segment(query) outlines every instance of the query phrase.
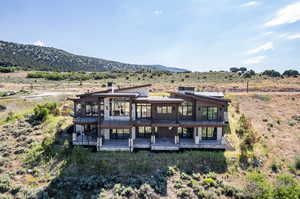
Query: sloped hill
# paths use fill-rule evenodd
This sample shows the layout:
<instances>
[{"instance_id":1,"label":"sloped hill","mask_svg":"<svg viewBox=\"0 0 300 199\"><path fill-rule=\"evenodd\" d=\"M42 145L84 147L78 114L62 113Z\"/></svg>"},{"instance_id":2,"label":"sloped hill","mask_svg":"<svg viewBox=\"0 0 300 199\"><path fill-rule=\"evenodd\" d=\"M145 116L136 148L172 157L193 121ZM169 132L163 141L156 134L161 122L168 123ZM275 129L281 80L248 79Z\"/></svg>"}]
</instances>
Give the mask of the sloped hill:
<instances>
[{"instance_id":1,"label":"sloped hill","mask_svg":"<svg viewBox=\"0 0 300 199\"><path fill-rule=\"evenodd\" d=\"M161 70L173 72L183 72L187 70L183 69L171 67L168 67L160 65L144 65L130 64L114 61L91 57L77 55L58 49L50 47L44 47L32 45L27 45L14 43L10 42L0 41L0 62L4 62L30 69L37 70L64 71L86 71L97 72L117 70L137 70L144 69Z\"/></svg>"}]
</instances>

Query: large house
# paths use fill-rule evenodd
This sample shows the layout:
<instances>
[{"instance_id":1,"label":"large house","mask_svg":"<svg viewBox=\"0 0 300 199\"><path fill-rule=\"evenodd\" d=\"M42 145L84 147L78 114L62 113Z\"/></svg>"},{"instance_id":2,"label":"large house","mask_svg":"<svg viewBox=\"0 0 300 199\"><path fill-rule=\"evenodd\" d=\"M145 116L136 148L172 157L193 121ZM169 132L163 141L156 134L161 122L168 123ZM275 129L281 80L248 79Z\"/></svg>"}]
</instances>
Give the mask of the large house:
<instances>
[{"instance_id":1,"label":"large house","mask_svg":"<svg viewBox=\"0 0 300 199\"><path fill-rule=\"evenodd\" d=\"M230 100L224 98L223 93L213 92L196 92L193 87L179 87L177 92L170 92L170 97L149 96L149 90L150 84L131 87L121 88L110 82L107 89L103 91L85 93L70 99L74 102L74 132L72 138L73 145L91 145L96 147L98 151L132 151L136 149L165 150L194 149L229 149L230 145L224 135L225 130L228 123L228 113L227 108Z\"/></svg>"}]
</instances>

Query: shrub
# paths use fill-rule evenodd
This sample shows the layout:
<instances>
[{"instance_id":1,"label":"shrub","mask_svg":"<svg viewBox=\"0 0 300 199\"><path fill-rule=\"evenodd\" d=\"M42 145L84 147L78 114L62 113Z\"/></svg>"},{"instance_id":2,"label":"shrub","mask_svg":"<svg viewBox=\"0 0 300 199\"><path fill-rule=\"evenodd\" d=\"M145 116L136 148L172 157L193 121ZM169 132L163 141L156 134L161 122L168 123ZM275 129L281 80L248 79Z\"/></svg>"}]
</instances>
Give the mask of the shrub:
<instances>
[{"instance_id":1,"label":"shrub","mask_svg":"<svg viewBox=\"0 0 300 199\"><path fill-rule=\"evenodd\" d=\"M274 70L266 70L261 74L263 75L271 77L279 77L282 75L280 73Z\"/></svg>"},{"instance_id":2,"label":"shrub","mask_svg":"<svg viewBox=\"0 0 300 199\"><path fill-rule=\"evenodd\" d=\"M43 105L36 105L38 106L34 108L34 112L33 117L35 120L41 121L45 121L50 113L51 114L57 115L59 112L59 110L57 108L57 104L55 103L47 103Z\"/></svg>"},{"instance_id":3,"label":"shrub","mask_svg":"<svg viewBox=\"0 0 300 199\"><path fill-rule=\"evenodd\" d=\"M4 193L9 191L11 187L10 183L10 179L9 176L5 175L1 175L3 176L0 176L0 193Z\"/></svg>"},{"instance_id":4,"label":"shrub","mask_svg":"<svg viewBox=\"0 0 300 199\"><path fill-rule=\"evenodd\" d=\"M294 162L295 166L295 169L300 170L300 157L296 157L295 160L295 164Z\"/></svg>"},{"instance_id":5,"label":"shrub","mask_svg":"<svg viewBox=\"0 0 300 199\"><path fill-rule=\"evenodd\" d=\"M296 70L287 70L283 72L283 76L292 77L299 75L299 72Z\"/></svg>"},{"instance_id":6,"label":"shrub","mask_svg":"<svg viewBox=\"0 0 300 199\"><path fill-rule=\"evenodd\" d=\"M296 199L300 198L300 186L298 182L291 176L286 174L282 174L278 176L274 187L274 191L273 194L274 194L273 198L276 199Z\"/></svg>"},{"instance_id":7,"label":"shrub","mask_svg":"<svg viewBox=\"0 0 300 199\"><path fill-rule=\"evenodd\" d=\"M255 172L254 172L247 175L247 183L244 192L246 198L249 197L249 198L260 199L271 199L272 197L272 190L270 185L267 181L265 176L262 174Z\"/></svg>"},{"instance_id":8,"label":"shrub","mask_svg":"<svg viewBox=\"0 0 300 199\"><path fill-rule=\"evenodd\" d=\"M281 169L280 163L279 165L276 161L273 161L271 165L271 170L276 173L280 171L279 170Z\"/></svg>"},{"instance_id":9,"label":"shrub","mask_svg":"<svg viewBox=\"0 0 300 199\"><path fill-rule=\"evenodd\" d=\"M215 180L211 178L207 178L203 180L202 183L203 185L209 187L213 187L217 185L215 184L217 184Z\"/></svg>"},{"instance_id":10,"label":"shrub","mask_svg":"<svg viewBox=\"0 0 300 199\"><path fill-rule=\"evenodd\" d=\"M87 153L88 151L84 148L77 146L76 145L73 149L72 153L71 154L71 161L75 163L76 164L82 164L86 163L87 159L88 161Z\"/></svg>"},{"instance_id":11,"label":"shrub","mask_svg":"<svg viewBox=\"0 0 300 199\"><path fill-rule=\"evenodd\" d=\"M14 67L0 67L0 73L10 73L15 72L16 68Z\"/></svg>"}]
</instances>

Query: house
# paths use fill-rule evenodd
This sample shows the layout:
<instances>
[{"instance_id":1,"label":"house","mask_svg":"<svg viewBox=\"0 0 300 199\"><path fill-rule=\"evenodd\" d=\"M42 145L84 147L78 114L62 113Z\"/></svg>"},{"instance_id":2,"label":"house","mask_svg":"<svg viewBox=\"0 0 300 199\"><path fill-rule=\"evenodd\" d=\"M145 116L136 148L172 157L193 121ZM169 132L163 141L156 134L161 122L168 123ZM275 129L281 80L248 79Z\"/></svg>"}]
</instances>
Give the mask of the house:
<instances>
[{"instance_id":1,"label":"house","mask_svg":"<svg viewBox=\"0 0 300 199\"><path fill-rule=\"evenodd\" d=\"M230 100L224 98L223 93L215 92L196 92L193 87L179 87L177 92L170 92L170 97L149 96L149 89L151 84L122 88L117 87L114 83L109 83L107 90L95 92L90 92L78 95L74 98L70 98L74 103L74 132L72 138L73 145L91 145L96 147L98 151L132 151L136 149L165 150L194 149L228 149L230 145L224 135L224 132L228 123L228 113L227 108Z\"/></svg>"}]
</instances>

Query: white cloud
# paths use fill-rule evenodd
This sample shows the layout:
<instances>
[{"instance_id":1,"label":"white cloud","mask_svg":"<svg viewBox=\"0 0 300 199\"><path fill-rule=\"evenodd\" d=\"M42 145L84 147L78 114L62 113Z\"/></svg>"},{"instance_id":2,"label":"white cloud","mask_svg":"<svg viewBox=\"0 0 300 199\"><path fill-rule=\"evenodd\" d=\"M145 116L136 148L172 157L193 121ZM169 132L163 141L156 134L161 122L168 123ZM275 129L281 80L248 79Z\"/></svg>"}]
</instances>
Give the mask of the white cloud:
<instances>
[{"instance_id":1,"label":"white cloud","mask_svg":"<svg viewBox=\"0 0 300 199\"><path fill-rule=\"evenodd\" d=\"M240 6L242 7L246 7L257 6L259 3L256 1L252 1L245 3Z\"/></svg>"},{"instance_id":2,"label":"white cloud","mask_svg":"<svg viewBox=\"0 0 300 199\"><path fill-rule=\"evenodd\" d=\"M255 56L257 57L253 57L248 59L243 62L245 64L257 64L262 62L265 58L265 56Z\"/></svg>"},{"instance_id":3,"label":"white cloud","mask_svg":"<svg viewBox=\"0 0 300 199\"><path fill-rule=\"evenodd\" d=\"M285 24L289 24L294 23L300 20L300 1L296 1L298 2L289 5L279 10L274 18L264 24L267 27L271 27L280 25Z\"/></svg>"},{"instance_id":4,"label":"white cloud","mask_svg":"<svg viewBox=\"0 0 300 199\"><path fill-rule=\"evenodd\" d=\"M295 34L289 35L287 37L288 40L300 39L300 33Z\"/></svg>"},{"instance_id":5,"label":"white cloud","mask_svg":"<svg viewBox=\"0 0 300 199\"><path fill-rule=\"evenodd\" d=\"M40 46L45 46L45 43L44 42L39 40L39 41L34 42L33 45Z\"/></svg>"},{"instance_id":6,"label":"white cloud","mask_svg":"<svg viewBox=\"0 0 300 199\"><path fill-rule=\"evenodd\" d=\"M267 36L273 34L273 32L266 32L262 35Z\"/></svg>"},{"instance_id":7,"label":"white cloud","mask_svg":"<svg viewBox=\"0 0 300 199\"><path fill-rule=\"evenodd\" d=\"M273 43L274 42L268 42L254 49L252 49L246 52L246 54L255 54L259 52L264 51L270 50L274 48Z\"/></svg>"},{"instance_id":8,"label":"white cloud","mask_svg":"<svg viewBox=\"0 0 300 199\"><path fill-rule=\"evenodd\" d=\"M156 15L161 15L163 13L162 10L155 10L152 12Z\"/></svg>"}]
</instances>

